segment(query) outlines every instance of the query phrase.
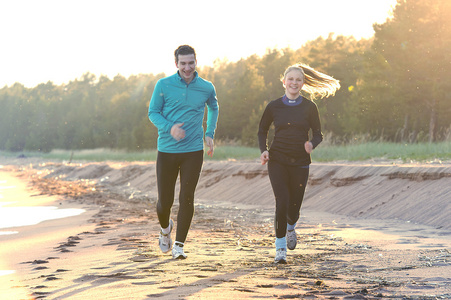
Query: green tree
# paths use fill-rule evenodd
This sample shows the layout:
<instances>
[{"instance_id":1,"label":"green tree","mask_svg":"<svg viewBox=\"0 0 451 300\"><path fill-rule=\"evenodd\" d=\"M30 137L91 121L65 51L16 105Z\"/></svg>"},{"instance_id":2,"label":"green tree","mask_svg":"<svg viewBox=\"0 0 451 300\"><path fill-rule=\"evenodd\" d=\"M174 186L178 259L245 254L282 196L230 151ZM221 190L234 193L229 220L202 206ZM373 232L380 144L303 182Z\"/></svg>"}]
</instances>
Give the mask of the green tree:
<instances>
[{"instance_id":1,"label":"green tree","mask_svg":"<svg viewBox=\"0 0 451 300\"><path fill-rule=\"evenodd\" d=\"M59 111L59 106L61 102L61 88L55 85L51 82L44 84L40 84L30 91L29 102L28 104L33 111L33 113L30 119L29 135L26 141L25 149L30 150L36 150L48 152L56 147L58 127L61 122Z\"/></svg>"},{"instance_id":2,"label":"green tree","mask_svg":"<svg viewBox=\"0 0 451 300\"><path fill-rule=\"evenodd\" d=\"M435 140L438 128L438 121L443 113L439 110L442 101L449 101L449 84L444 80L451 70L449 48L451 44L451 36L449 16L451 12L451 4L446 0L399 0L394 12L394 17L383 24L375 26L374 50L384 57L392 73L386 75L388 83L396 96L403 101L404 121L403 131L409 132L411 141L417 141L419 133L426 132L431 142ZM404 133L401 139L407 139ZM449 113L443 117L449 117Z\"/></svg>"},{"instance_id":3,"label":"green tree","mask_svg":"<svg viewBox=\"0 0 451 300\"><path fill-rule=\"evenodd\" d=\"M363 68L362 54L369 49L371 43L367 40L356 41L354 37L336 36L331 34L325 39L321 37L306 44L303 48L299 58L301 61L306 63L318 70L332 76L340 81L341 88L334 97L327 98L316 101L320 112L323 131L333 133L334 136L342 136L352 134L358 127L355 123L355 117L351 112L355 110L356 104L352 100L351 93L359 78L359 74Z\"/></svg>"},{"instance_id":4,"label":"green tree","mask_svg":"<svg viewBox=\"0 0 451 300\"><path fill-rule=\"evenodd\" d=\"M29 103L29 95L28 97L29 90L25 88L22 84L16 83L10 88L3 88L1 94L1 104L0 133L1 131L0 139L3 149L11 151L22 151L25 147L28 136L29 138L30 124L30 120L33 114L33 110Z\"/></svg>"}]
</instances>

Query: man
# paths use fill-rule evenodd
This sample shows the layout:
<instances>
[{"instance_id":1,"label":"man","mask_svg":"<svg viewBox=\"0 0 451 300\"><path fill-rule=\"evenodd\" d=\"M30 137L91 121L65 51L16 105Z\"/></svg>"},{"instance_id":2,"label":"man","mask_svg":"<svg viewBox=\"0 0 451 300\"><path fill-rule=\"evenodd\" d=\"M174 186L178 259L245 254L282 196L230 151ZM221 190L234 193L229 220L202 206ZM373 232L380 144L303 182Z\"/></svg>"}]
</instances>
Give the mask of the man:
<instances>
[{"instance_id":1,"label":"man","mask_svg":"<svg viewBox=\"0 0 451 300\"><path fill-rule=\"evenodd\" d=\"M208 148L207 154L213 157L214 145L213 141L219 110L215 89L212 83L199 77L196 68L197 63L195 50L187 45L181 45L175 51L175 61L178 73L159 80L156 85L150 102L148 114L150 121L158 128L158 152L156 166L158 193L157 214L161 228L159 240L159 245L162 252L167 253L172 249L172 255L174 259L186 259L183 248L194 213L194 194L201 171L203 162L204 136L203 122L205 107L207 105L207 124L205 134L205 142ZM179 209L177 219L176 239L172 246L171 232L174 226L170 213L174 201L175 183L180 173Z\"/></svg>"}]
</instances>

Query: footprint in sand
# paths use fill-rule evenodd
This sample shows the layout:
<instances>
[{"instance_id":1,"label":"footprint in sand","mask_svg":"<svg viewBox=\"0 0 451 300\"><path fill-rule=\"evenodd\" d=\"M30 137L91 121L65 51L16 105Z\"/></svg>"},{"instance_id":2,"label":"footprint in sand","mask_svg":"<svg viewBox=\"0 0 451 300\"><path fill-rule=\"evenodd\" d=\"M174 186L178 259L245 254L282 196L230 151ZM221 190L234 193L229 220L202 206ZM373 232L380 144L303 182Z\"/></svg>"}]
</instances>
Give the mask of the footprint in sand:
<instances>
[{"instance_id":1,"label":"footprint in sand","mask_svg":"<svg viewBox=\"0 0 451 300\"><path fill-rule=\"evenodd\" d=\"M24 263L38 264L42 264L49 263L49 261L47 260L35 260L31 262L26 262Z\"/></svg>"},{"instance_id":2,"label":"footprint in sand","mask_svg":"<svg viewBox=\"0 0 451 300\"><path fill-rule=\"evenodd\" d=\"M35 292L34 291L33 296L37 298L35 299L41 299L46 298L44 297L50 294L49 292Z\"/></svg>"},{"instance_id":3,"label":"footprint in sand","mask_svg":"<svg viewBox=\"0 0 451 300\"><path fill-rule=\"evenodd\" d=\"M137 255L139 256L136 256L130 259L131 261L136 262L146 262L150 260L150 258L146 256L142 255Z\"/></svg>"},{"instance_id":4,"label":"footprint in sand","mask_svg":"<svg viewBox=\"0 0 451 300\"><path fill-rule=\"evenodd\" d=\"M61 253L74 252L65 248L61 248L60 251Z\"/></svg>"},{"instance_id":5,"label":"footprint in sand","mask_svg":"<svg viewBox=\"0 0 451 300\"><path fill-rule=\"evenodd\" d=\"M61 279L54 276L50 276L49 278L48 276L46 280L48 281L57 280Z\"/></svg>"},{"instance_id":6,"label":"footprint in sand","mask_svg":"<svg viewBox=\"0 0 451 300\"><path fill-rule=\"evenodd\" d=\"M64 243L59 243L61 244L53 249L58 249L61 253L74 252L72 251L67 249L67 247L74 247L81 242L78 241L83 239L77 236L71 236L67 239L68 241Z\"/></svg>"},{"instance_id":7,"label":"footprint in sand","mask_svg":"<svg viewBox=\"0 0 451 300\"><path fill-rule=\"evenodd\" d=\"M47 288L47 286L43 285L39 285L35 287L34 288L34 289L38 289Z\"/></svg>"},{"instance_id":8,"label":"footprint in sand","mask_svg":"<svg viewBox=\"0 0 451 300\"><path fill-rule=\"evenodd\" d=\"M41 275L40 278L47 278L44 280L49 281L57 280L61 279L59 278L52 274L53 275Z\"/></svg>"},{"instance_id":9,"label":"footprint in sand","mask_svg":"<svg viewBox=\"0 0 451 300\"><path fill-rule=\"evenodd\" d=\"M132 282L133 285L153 285L161 282L151 281L149 282Z\"/></svg>"},{"instance_id":10,"label":"footprint in sand","mask_svg":"<svg viewBox=\"0 0 451 300\"><path fill-rule=\"evenodd\" d=\"M90 269L97 270L99 270L108 269L112 267L94 267Z\"/></svg>"}]
</instances>

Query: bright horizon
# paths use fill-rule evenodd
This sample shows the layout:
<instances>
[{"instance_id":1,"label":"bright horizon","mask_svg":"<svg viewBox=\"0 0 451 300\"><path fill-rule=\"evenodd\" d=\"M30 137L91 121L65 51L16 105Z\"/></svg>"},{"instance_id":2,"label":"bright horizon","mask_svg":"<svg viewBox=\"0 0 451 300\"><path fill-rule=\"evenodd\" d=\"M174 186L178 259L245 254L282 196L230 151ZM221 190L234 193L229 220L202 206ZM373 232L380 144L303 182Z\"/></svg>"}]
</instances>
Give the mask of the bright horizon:
<instances>
[{"instance_id":1,"label":"bright horizon","mask_svg":"<svg viewBox=\"0 0 451 300\"><path fill-rule=\"evenodd\" d=\"M3 13L0 23L0 32L3 41L0 56L0 88L18 82L29 88L50 81L58 85L80 78L84 73L90 72L98 77L104 75L112 79L119 74L125 77L139 74L160 73L173 74L176 70L173 57L174 48L182 44L189 44L195 48L199 67L212 65L218 59L232 62L255 54L264 55L267 49L300 48L307 42L333 33L337 35L354 36L357 40L374 36L373 24L385 22L396 4L397 0L319 0L315 1L287 0L280 2L260 0L239 1L232 0L221 3L207 0L191 1L174 0L162 3L140 0L125 1L87 0L72 1L45 0L41 1L24 0L14 1L2 1L0 8Z\"/></svg>"}]
</instances>

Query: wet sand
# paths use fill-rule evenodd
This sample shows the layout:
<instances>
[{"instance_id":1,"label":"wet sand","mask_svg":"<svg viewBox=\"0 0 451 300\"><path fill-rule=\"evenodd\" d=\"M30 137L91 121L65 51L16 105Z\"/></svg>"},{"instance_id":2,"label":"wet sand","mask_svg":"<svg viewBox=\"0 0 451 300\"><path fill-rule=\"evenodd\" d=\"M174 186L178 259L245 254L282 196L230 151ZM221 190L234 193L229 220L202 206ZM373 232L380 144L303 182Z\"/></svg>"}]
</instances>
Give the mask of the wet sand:
<instances>
[{"instance_id":1,"label":"wet sand","mask_svg":"<svg viewBox=\"0 0 451 300\"><path fill-rule=\"evenodd\" d=\"M206 162L196 196L196 210L185 248L187 260L172 260L171 256L160 252L158 246L158 224L155 211L156 195L154 163L109 163L69 164L8 160L3 162L3 170L29 184L32 193L52 196L57 202L82 206L87 212L81 216L49 221L28 228L29 235L5 242L1 240L0 252L2 259L15 256L17 274L9 278L10 290L27 294L29 299L261 299L269 298L288 299L445 299L451 297L451 245L450 224L442 214L449 215L451 179L450 165L401 166L372 164L314 164L300 221L298 225L298 248L288 252L288 265L274 265L273 199L265 169L254 162ZM50 232L62 232L40 242L37 236L48 236ZM27 242L36 243L32 251L24 246ZM21 250L15 255L8 250L14 246ZM433 207L441 208L437 213L429 213ZM415 196L417 205L409 207ZM172 216L178 211L175 204ZM430 196L423 200L423 194Z\"/></svg>"}]
</instances>

